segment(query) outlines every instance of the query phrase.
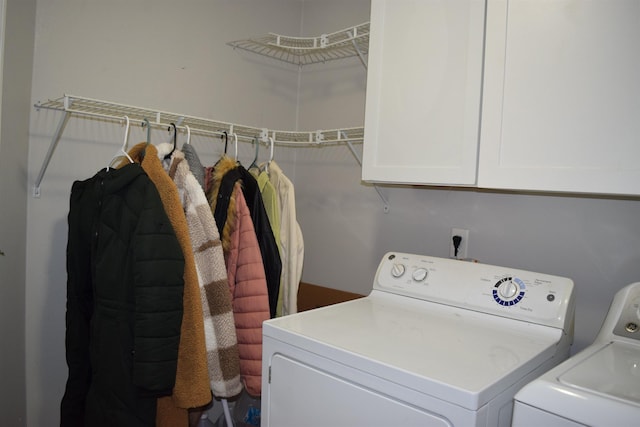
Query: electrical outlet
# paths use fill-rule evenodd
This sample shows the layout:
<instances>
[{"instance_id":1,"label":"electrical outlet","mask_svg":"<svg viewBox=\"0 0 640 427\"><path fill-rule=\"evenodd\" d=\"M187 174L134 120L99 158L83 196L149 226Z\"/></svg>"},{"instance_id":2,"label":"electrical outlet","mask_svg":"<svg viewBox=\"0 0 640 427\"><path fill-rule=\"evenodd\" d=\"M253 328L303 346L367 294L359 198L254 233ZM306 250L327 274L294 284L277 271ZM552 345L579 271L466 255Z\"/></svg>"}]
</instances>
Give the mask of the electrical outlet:
<instances>
[{"instance_id":1,"label":"electrical outlet","mask_svg":"<svg viewBox=\"0 0 640 427\"><path fill-rule=\"evenodd\" d=\"M451 234L449 239L450 253L450 257L457 259L463 259L467 258L467 253L469 238L469 230L465 229L455 228L451 228ZM461 238L457 253L456 252L454 244L454 236L458 236Z\"/></svg>"}]
</instances>

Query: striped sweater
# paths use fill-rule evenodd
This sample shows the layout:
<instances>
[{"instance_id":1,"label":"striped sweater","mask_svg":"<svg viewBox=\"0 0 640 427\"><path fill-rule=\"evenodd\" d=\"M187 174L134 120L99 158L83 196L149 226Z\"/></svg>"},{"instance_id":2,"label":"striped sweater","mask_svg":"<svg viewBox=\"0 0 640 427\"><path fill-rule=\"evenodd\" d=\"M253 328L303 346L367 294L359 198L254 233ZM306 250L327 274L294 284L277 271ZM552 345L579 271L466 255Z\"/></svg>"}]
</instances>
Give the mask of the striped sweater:
<instances>
[{"instance_id":1,"label":"striped sweater","mask_svg":"<svg viewBox=\"0 0 640 427\"><path fill-rule=\"evenodd\" d=\"M262 354L262 323L270 318L270 310L265 272L259 245L247 203L244 197L240 181L236 181L230 194L222 194L223 197L229 197L228 214L224 224L219 224L222 229L221 236L231 294L240 358L240 372L246 391L253 397L261 396ZM219 160L209 177L207 198L211 204L211 210L215 211L218 198L221 194L220 187L224 175L235 166L235 161L225 156Z\"/></svg>"},{"instance_id":2,"label":"striped sweater","mask_svg":"<svg viewBox=\"0 0 640 427\"><path fill-rule=\"evenodd\" d=\"M231 300L224 257L218 230L204 191L190 170L182 152L177 149L163 165L178 188L188 225L201 292L209 376L213 395L219 398L233 397L241 392L240 369L238 346ZM172 150L172 144L158 144L158 155L161 159Z\"/></svg>"}]
</instances>

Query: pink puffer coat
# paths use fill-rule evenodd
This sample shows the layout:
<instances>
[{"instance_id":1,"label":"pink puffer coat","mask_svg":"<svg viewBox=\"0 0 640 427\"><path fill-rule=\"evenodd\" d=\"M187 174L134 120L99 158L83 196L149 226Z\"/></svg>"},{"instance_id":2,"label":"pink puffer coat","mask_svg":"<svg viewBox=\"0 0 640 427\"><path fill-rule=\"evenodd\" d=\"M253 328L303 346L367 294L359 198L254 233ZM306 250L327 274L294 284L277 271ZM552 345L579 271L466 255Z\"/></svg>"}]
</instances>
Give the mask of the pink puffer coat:
<instances>
[{"instance_id":1,"label":"pink puffer coat","mask_svg":"<svg viewBox=\"0 0 640 427\"><path fill-rule=\"evenodd\" d=\"M266 277L260 249L248 206L244 197L240 180L234 186L229 201L226 219L223 224L217 224L221 237L232 301L240 361L240 374L245 387L249 394L256 397L261 395L262 347L262 323L270 318L270 310ZM215 210L222 180L225 174L236 166L235 161L224 156L212 170L208 170L206 194L213 212Z\"/></svg>"},{"instance_id":2,"label":"pink puffer coat","mask_svg":"<svg viewBox=\"0 0 640 427\"><path fill-rule=\"evenodd\" d=\"M237 183L234 192L236 214L229 241L229 249L225 257L230 288L232 295L232 301L240 359L240 370L242 378L248 393L254 396L260 396L261 392L262 346L262 322L270 318L268 294L263 264L261 255L249 210L239 185ZM227 222L234 219L230 217Z\"/></svg>"}]
</instances>

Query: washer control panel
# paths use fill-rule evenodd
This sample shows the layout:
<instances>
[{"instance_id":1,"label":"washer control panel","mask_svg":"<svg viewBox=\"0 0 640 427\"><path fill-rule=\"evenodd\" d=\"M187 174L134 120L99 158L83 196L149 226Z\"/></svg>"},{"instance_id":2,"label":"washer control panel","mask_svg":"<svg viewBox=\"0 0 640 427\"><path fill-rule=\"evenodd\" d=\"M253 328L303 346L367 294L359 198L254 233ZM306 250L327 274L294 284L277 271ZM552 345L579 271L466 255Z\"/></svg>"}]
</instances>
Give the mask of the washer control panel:
<instances>
[{"instance_id":1,"label":"washer control panel","mask_svg":"<svg viewBox=\"0 0 640 427\"><path fill-rule=\"evenodd\" d=\"M573 320L575 303L573 282L567 278L484 264L441 258L394 252L390 252L384 256L378 268L374 284L374 289L420 299L531 322L564 328L569 327Z\"/></svg>"}]
</instances>

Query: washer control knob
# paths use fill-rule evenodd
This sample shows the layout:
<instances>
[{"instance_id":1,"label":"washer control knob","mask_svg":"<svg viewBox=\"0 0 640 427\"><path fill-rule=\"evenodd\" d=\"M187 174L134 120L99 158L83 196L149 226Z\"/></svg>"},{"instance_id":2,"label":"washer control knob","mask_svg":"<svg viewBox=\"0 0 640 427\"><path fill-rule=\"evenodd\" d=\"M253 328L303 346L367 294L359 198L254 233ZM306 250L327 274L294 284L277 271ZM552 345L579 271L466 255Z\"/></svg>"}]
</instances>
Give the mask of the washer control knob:
<instances>
[{"instance_id":1,"label":"washer control knob","mask_svg":"<svg viewBox=\"0 0 640 427\"><path fill-rule=\"evenodd\" d=\"M512 306L519 303L525 296L525 283L517 277L507 276L497 281L492 291L492 294L494 301L502 306ZM551 294L547 296L548 301L553 301L554 299ZM549 298L550 295L553 298Z\"/></svg>"},{"instance_id":2,"label":"washer control knob","mask_svg":"<svg viewBox=\"0 0 640 427\"><path fill-rule=\"evenodd\" d=\"M423 268L417 268L413 273L412 278L413 276L413 280L417 282L421 282L425 280L428 274L428 273L427 269Z\"/></svg>"},{"instance_id":3,"label":"washer control knob","mask_svg":"<svg viewBox=\"0 0 640 427\"><path fill-rule=\"evenodd\" d=\"M519 287L511 280L503 282L499 287L498 290L501 297L505 299L511 299L518 293Z\"/></svg>"},{"instance_id":4,"label":"washer control knob","mask_svg":"<svg viewBox=\"0 0 640 427\"><path fill-rule=\"evenodd\" d=\"M406 269L404 265L399 263L394 263L391 270L391 275L396 278L397 278L401 277L405 272L405 268Z\"/></svg>"}]
</instances>

